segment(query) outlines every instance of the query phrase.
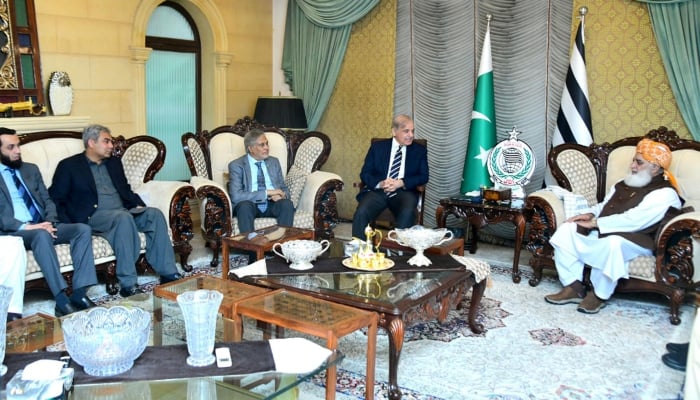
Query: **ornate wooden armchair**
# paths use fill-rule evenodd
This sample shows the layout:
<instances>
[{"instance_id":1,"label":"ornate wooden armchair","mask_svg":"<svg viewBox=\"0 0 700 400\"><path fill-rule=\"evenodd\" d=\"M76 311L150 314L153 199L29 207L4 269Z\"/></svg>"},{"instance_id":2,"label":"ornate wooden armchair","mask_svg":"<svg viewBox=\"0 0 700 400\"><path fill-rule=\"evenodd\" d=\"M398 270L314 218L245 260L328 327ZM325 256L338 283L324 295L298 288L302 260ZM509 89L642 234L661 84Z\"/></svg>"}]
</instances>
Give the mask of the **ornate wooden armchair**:
<instances>
[{"instance_id":1,"label":"ornate wooden armchair","mask_svg":"<svg viewBox=\"0 0 700 400\"><path fill-rule=\"evenodd\" d=\"M294 226L301 228L314 229L318 237L333 237L332 229L338 221L336 191L342 190L343 182L340 175L319 170L327 160L331 149L330 139L322 132L288 132L269 126L263 126L250 118L246 117L237 121L235 125L218 127L210 131L187 133L182 136L183 149L192 175L191 184L195 187L197 196L200 200L201 221L202 231L208 246L212 247L214 251L212 266L218 265L218 252L221 245L221 237L239 233L237 219L232 214L232 208L227 188L228 180L228 163L246 153L242 137L252 128L259 128L265 131L270 147L270 155L278 158L282 166L286 166L285 179L295 206ZM255 229L276 224L275 218L256 218Z\"/></svg>"},{"instance_id":2,"label":"ornate wooden armchair","mask_svg":"<svg viewBox=\"0 0 700 400\"><path fill-rule=\"evenodd\" d=\"M688 211L674 218L664 225L657 234L655 255L650 257L639 257L631 261L629 267L629 278L618 281L617 292L654 292L665 296L670 302L670 320L672 324L680 324L679 309L687 294L697 289L700 278L696 274L693 264L693 244L700 230L700 212ZM630 164L635 152L636 145L643 137L624 138L613 143L593 144L589 146L566 144L557 146L550 151L548 161L551 171L559 186L586 198L589 206L600 202L611 187L628 173ZM529 282L531 286L536 286L541 280L543 268L555 268L552 248L548 241L559 225L565 221L564 202L550 191L540 190L527 196L525 208L529 210L530 230L527 247L533 254L530 263L536 277ZM700 210L700 181L697 169L700 164L700 143L678 138L675 132L663 127L647 132L644 137L667 144L674 153L670 171L677 178L682 196L686 201L684 207Z\"/></svg>"}]
</instances>

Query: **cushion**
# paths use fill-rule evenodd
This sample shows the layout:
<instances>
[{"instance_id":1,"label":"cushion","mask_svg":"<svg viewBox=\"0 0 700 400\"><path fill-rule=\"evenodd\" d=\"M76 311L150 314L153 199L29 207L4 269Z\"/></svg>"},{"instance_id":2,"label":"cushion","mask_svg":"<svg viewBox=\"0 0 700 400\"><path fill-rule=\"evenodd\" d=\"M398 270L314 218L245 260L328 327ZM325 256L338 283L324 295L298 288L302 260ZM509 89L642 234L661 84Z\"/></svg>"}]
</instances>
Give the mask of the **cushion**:
<instances>
[{"instance_id":1,"label":"cushion","mask_svg":"<svg viewBox=\"0 0 700 400\"><path fill-rule=\"evenodd\" d=\"M303 170L295 164L289 170L285 179L287 185L289 189L290 195L290 199L293 203L295 209L296 209L302 193L307 178L308 172Z\"/></svg>"}]
</instances>

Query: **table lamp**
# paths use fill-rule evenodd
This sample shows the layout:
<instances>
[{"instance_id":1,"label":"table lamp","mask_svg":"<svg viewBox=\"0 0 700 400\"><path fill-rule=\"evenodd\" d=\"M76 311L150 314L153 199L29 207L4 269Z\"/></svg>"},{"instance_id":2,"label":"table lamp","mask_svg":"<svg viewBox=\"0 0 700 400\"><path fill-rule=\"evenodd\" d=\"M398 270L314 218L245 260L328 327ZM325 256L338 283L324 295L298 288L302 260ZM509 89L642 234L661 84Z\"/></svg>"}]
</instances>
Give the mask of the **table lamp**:
<instances>
[{"instance_id":1,"label":"table lamp","mask_svg":"<svg viewBox=\"0 0 700 400\"><path fill-rule=\"evenodd\" d=\"M261 124L273 126L286 130L299 130L303 131L307 129L307 122L302 99L297 97L277 96L269 97L258 97L254 114L254 119Z\"/></svg>"}]
</instances>

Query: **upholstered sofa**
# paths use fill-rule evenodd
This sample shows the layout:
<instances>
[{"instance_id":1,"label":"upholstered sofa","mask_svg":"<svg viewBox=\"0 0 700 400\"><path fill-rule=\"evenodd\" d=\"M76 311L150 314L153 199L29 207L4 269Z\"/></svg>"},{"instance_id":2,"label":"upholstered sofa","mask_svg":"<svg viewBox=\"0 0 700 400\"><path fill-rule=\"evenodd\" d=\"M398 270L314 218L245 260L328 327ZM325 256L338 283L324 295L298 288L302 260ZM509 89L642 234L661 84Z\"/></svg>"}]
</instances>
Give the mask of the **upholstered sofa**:
<instances>
[{"instance_id":1,"label":"upholstered sofa","mask_svg":"<svg viewBox=\"0 0 700 400\"><path fill-rule=\"evenodd\" d=\"M617 292L653 292L665 296L670 302L670 321L674 324L680 323L679 308L687 295L696 290L700 279L693 266L693 245L700 232L700 212L691 210L700 210L700 175L697 171L700 164L700 143L678 138L675 132L663 127L647 132L644 137L666 143L674 153L669 171L676 177L685 202L685 212L668 221L656 234L656 255L649 257L639 257L631 261L629 267L629 278L618 281ZM549 152L548 161L551 171L559 186L584 198L587 206L600 202L611 187L628 173L630 164L635 152L636 145L643 137L629 137L615 142L585 146L574 144L558 145ZM534 271L535 278L530 281L530 285L535 286L541 281L543 268L555 268L552 249L549 240L555 230L566 220L565 207L571 208L572 200L570 195L560 197L570 199L568 206L554 191L543 189L528 195L525 205L530 224L530 230L527 247L532 253L530 264Z\"/></svg>"},{"instance_id":2,"label":"upholstered sofa","mask_svg":"<svg viewBox=\"0 0 700 400\"><path fill-rule=\"evenodd\" d=\"M330 154L331 146L329 138L321 132L289 132L268 126L263 126L250 118L246 117L237 121L235 125L218 127L209 131L187 133L182 136L182 144L192 176L190 183L195 187L197 196L200 201L201 228L205 241L214 251L211 266L217 265L221 238L239 233L237 218L232 215L232 208L227 188L228 182L228 163L246 153L243 141L244 134L254 127L264 130L270 146L270 155L279 158L296 210L293 225L300 228L313 229L318 237L333 237L332 229L338 221L336 192L343 189L343 181L339 175L320 170ZM275 218L256 218L254 225L256 229L277 224Z\"/></svg>"},{"instance_id":3,"label":"upholstered sofa","mask_svg":"<svg viewBox=\"0 0 700 400\"><path fill-rule=\"evenodd\" d=\"M121 136L115 138L113 156L121 158L127 178L133 190L140 195L147 205L158 208L163 212L169 223L171 237L175 251L180 257L182 269L192 270L186 261L192 249L189 240L193 237L191 213L189 202L195 195L192 186L184 182L153 181L155 174L162 168L165 158L165 146L160 140L147 136L139 136L126 139ZM46 186L50 187L57 164L63 159L84 150L81 132L55 131L44 131L20 135L20 142L23 160L38 165ZM119 289L116 276L114 253L107 241L98 236L93 236L93 249L97 272L105 279L107 291L114 295ZM28 251L27 258L26 289L46 287L43 277L32 251ZM61 271L70 283L71 273L73 269L69 244L55 245L61 266ZM145 237L141 234L142 252L145 253ZM143 257L139 264L142 270L147 266Z\"/></svg>"}]
</instances>

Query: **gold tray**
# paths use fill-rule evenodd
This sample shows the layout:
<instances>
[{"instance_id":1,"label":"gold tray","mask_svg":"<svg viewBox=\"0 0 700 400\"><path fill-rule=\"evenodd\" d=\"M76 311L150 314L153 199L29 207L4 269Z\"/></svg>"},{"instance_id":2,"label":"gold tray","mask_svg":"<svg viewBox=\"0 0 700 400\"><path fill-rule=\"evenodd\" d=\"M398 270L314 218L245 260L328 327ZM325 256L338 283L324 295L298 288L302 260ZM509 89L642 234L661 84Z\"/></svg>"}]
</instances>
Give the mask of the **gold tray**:
<instances>
[{"instance_id":1,"label":"gold tray","mask_svg":"<svg viewBox=\"0 0 700 400\"><path fill-rule=\"evenodd\" d=\"M391 268L395 265L394 261L385 258L382 266L375 268L368 268L357 266L352 262L352 258L349 257L342 260L342 264L346 267L356 270L365 271L381 271L386 270Z\"/></svg>"}]
</instances>

